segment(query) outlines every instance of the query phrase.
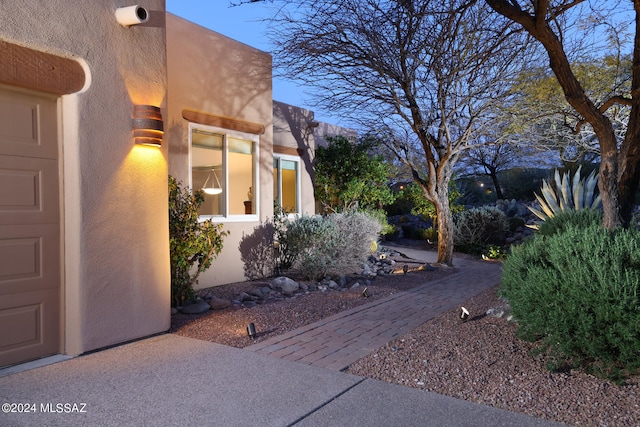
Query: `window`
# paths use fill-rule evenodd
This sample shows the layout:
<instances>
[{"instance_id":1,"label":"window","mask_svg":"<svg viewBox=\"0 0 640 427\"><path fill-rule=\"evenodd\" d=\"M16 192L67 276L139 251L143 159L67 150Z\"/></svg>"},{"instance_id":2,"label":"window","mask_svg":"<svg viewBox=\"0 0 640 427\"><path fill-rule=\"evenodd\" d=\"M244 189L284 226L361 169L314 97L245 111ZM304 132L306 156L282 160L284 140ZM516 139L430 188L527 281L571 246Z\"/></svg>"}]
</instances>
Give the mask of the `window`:
<instances>
[{"instance_id":1,"label":"window","mask_svg":"<svg viewBox=\"0 0 640 427\"><path fill-rule=\"evenodd\" d=\"M274 198L276 203L284 209L287 213L292 214L300 213L300 175L299 171L300 161L298 157L274 154L274 164L273 168L274 178Z\"/></svg>"},{"instance_id":2,"label":"window","mask_svg":"<svg viewBox=\"0 0 640 427\"><path fill-rule=\"evenodd\" d=\"M193 189L203 189L205 193L205 200L200 209L200 215L210 217L237 218L242 219L249 215L257 215L258 209L257 165L258 157L257 153L258 139L256 135L229 132L221 129L192 125L190 134L191 140L191 183Z\"/></svg>"}]
</instances>

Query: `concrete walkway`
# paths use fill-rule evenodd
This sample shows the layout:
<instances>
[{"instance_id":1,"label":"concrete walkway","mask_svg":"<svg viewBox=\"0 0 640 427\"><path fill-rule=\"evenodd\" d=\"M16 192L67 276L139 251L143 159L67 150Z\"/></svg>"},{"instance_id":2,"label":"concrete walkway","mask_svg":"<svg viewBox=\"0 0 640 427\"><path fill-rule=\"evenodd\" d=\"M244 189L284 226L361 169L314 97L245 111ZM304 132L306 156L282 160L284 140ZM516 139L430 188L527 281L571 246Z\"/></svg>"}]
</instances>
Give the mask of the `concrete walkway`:
<instances>
[{"instance_id":1,"label":"concrete walkway","mask_svg":"<svg viewBox=\"0 0 640 427\"><path fill-rule=\"evenodd\" d=\"M284 359L337 371L343 370L351 364L392 340L414 329L423 323L452 308L464 301L499 283L500 277L500 264L457 259L454 264L459 271L443 278L412 289L406 292L397 293L383 299L348 310L246 348L251 351ZM393 248L413 259L428 262L436 262L436 253L406 248Z\"/></svg>"},{"instance_id":2,"label":"concrete walkway","mask_svg":"<svg viewBox=\"0 0 640 427\"><path fill-rule=\"evenodd\" d=\"M460 272L406 293L400 293L333 317L249 349L239 349L208 342L167 334L26 371L0 377L0 426L164 426L187 425L210 426L515 426L548 426L561 425L531 417L428 392L337 372L369 349L374 349L431 317L460 303L497 282L500 271L490 264L461 261L458 265ZM402 250L417 260L426 254ZM318 349L311 351L313 342L318 342Z\"/></svg>"}]
</instances>

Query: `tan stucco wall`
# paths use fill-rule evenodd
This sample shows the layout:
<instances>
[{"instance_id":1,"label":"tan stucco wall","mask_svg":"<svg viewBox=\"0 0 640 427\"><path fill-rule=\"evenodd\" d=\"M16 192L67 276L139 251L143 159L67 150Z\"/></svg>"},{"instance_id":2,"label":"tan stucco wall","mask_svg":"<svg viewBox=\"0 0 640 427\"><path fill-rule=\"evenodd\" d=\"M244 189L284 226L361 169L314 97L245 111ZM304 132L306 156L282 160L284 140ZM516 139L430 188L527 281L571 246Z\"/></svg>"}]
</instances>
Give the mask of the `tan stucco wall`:
<instances>
[{"instance_id":1,"label":"tan stucco wall","mask_svg":"<svg viewBox=\"0 0 640 427\"><path fill-rule=\"evenodd\" d=\"M274 123L273 127L274 151L285 151L292 148L300 158L301 164L301 186L300 190L302 214L315 214L315 203L313 183L314 172L313 165L315 150L314 131L318 124L314 119L313 111L294 106L274 100Z\"/></svg>"},{"instance_id":2,"label":"tan stucco wall","mask_svg":"<svg viewBox=\"0 0 640 427\"><path fill-rule=\"evenodd\" d=\"M0 17L0 39L77 60L85 67L87 77L85 87L80 93L64 96L60 99L62 164L63 226L64 353L76 354L167 330L170 323L170 284L168 246L167 181L166 144L162 149L134 145L131 132L131 114L135 103L163 106L166 100L165 33L163 26L164 0L146 0L143 6L152 12L152 25L126 28L117 24L114 14L117 7L131 5L123 0L86 0L81 2L15 0L3 5Z\"/></svg>"},{"instance_id":3,"label":"tan stucco wall","mask_svg":"<svg viewBox=\"0 0 640 427\"><path fill-rule=\"evenodd\" d=\"M233 40L171 14L167 14L167 46L169 87L168 100L168 111L165 136L169 144L169 173L184 183L188 183L190 174L188 122L181 116L184 109L193 110L210 115L227 117L263 125L265 130L260 136L260 166L259 170L260 188L260 205L258 216L261 221L273 215L272 135L272 62L269 54ZM235 222L223 220L224 229L231 233L225 238L223 251L213 263L210 269L201 275L196 289L245 280L243 266L239 246L244 234L250 234L260 225L259 221L247 221Z\"/></svg>"}]
</instances>

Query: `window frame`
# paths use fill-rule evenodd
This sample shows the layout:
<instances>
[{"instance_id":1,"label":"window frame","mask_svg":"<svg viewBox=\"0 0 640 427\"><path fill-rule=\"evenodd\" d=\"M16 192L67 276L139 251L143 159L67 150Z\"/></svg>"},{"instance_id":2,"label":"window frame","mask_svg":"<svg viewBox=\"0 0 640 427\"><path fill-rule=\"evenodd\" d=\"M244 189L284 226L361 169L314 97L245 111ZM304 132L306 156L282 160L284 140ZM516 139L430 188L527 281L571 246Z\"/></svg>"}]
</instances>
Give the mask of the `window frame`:
<instances>
[{"instance_id":1,"label":"window frame","mask_svg":"<svg viewBox=\"0 0 640 427\"><path fill-rule=\"evenodd\" d=\"M288 217L294 217L301 214L302 207L301 168L302 162L301 157L286 154L276 153L274 151L273 155L274 161L278 159L277 175L276 180L277 194L274 194L274 202L277 202L279 206L282 206L282 173L281 160L296 162L297 167L296 168L296 212L288 213Z\"/></svg>"},{"instance_id":2,"label":"window frame","mask_svg":"<svg viewBox=\"0 0 640 427\"><path fill-rule=\"evenodd\" d=\"M214 223L227 222L254 222L259 221L260 203L260 136L256 134L248 133L197 123L189 122L188 130L189 186L193 192L193 144L192 140L193 130L196 129L211 133L223 134L222 162L222 173L220 177L220 183L223 189L224 201L224 213L221 215L199 215L199 220L203 221L209 219ZM253 143L253 182L252 189L253 199L252 214L229 214L229 181L228 140L230 137L250 141Z\"/></svg>"}]
</instances>

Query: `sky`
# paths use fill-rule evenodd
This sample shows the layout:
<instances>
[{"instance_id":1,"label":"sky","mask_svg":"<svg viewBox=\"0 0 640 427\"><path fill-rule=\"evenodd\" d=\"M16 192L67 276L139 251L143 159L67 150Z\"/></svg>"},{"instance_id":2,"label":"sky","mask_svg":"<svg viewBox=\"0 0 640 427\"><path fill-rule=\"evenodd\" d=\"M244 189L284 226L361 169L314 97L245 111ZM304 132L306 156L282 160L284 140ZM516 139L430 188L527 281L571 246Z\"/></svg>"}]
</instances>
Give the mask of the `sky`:
<instances>
[{"instance_id":1,"label":"sky","mask_svg":"<svg viewBox=\"0 0 640 427\"><path fill-rule=\"evenodd\" d=\"M249 4L233 7L229 7L229 0L166 0L166 7L167 11L188 20L238 41L267 52L271 51L269 42L265 34L268 23L260 21L269 15L269 10L271 6L259 3ZM309 99L305 94L303 88L291 82L274 77L273 82L273 96L275 100L314 111L316 120L322 121L334 124L340 124L338 119L309 105Z\"/></svg>"}]
</instances>

